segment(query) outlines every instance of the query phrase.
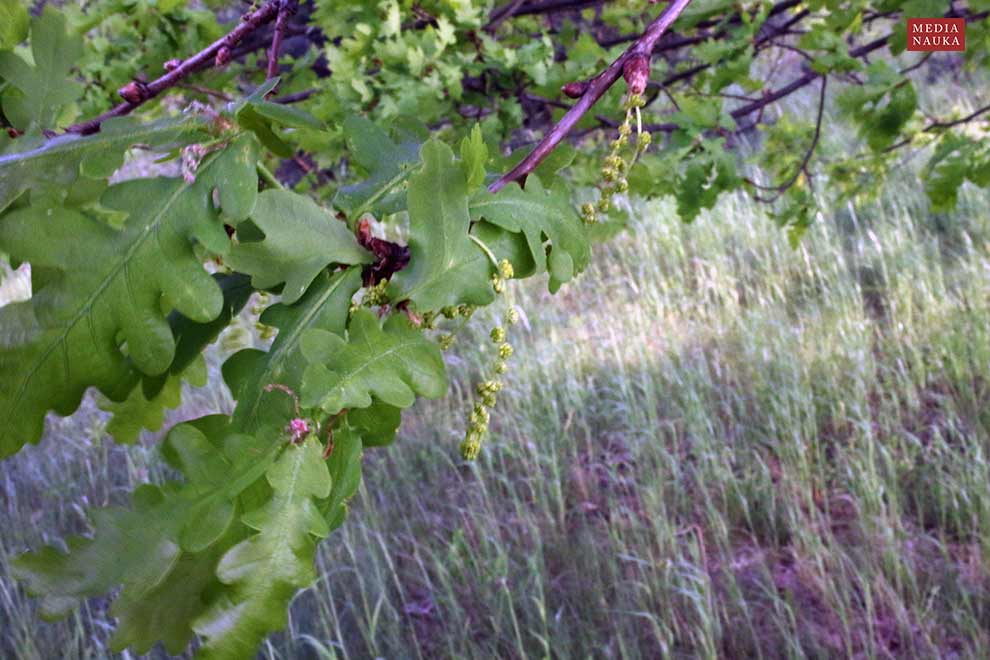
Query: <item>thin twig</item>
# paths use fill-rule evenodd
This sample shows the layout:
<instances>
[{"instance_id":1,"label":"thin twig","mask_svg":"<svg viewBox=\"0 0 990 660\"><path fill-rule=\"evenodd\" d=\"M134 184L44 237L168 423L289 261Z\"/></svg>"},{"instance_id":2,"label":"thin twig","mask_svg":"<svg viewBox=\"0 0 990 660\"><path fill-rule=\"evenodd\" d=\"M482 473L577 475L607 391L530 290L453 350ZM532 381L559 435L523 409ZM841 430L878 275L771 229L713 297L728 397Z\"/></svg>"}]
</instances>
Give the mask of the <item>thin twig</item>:
<instances>
[{"instance_id":1,"label":"thin twig","mask_svg":"<svg viewBox=\"0 0 990 660\"><path fill-rule=\"evenodd\" d=\"M823 75L814 71L808 71L787 85L774 91L767 93L759 100L736 109L731 112L731 116L737 120L754 112L761 110L766 106L802 88ZM889 34L849 51L849 56L855 58L864 58L871 53L887 45L894 33ZM987 17L989 12L981 12L981 13L963 16L967 22L977 21ZM951 11L946 14L946 18L958 15Z\"/></svg>"},{"instance_id":2,"label":"thin twig","mask_svg":"<svg viewBox=\"0 0 990 660\"><path fill-rule=\"evenodd\" d=\"M303 91L285 95L271 99L272 102L280 104L291 104L304 101L316 94L318 90L314 89L308 89Z\"/></svg>"},{"instance_id":3,"label":"thin twig","mask_svg":"<svg viewBox=\"0 0 990 660\"><path fill-rule=\"evenodd\" d=\"M919 133L934 132L943 129L951 128L969 122L990 111L990 105L986 105L965 116L956 120L946 121L936 121L923 128ZM885 154L909 144L914 136L905 138L883 150Z\"/></svg>"},{"instance_id":4,"label":"thin twig","mask_svg":"<svg viewBox=\"0 0 990 660\"><path fill-rule=\"evenodd\" d=\"M233 100L230 96L220 91L199 85L188 83L178 83L176 87L199 93L204 95L213 97L225 102L229 102Z\"/></svg>"},{"instance_id":5,"label":"thin twig","mask_svg":"<svg viewBox=\"0 0 990 660\"><path fill-rule=\"evenodd\" d=\"M489 22L484 28L485 31L491 34L495 33L502 22L511 17L526 0L513 0L506 5L502 7L494 9L490 15Z\"/></svg>"},{"instance_id":6,"label":"thin twig","mask_svg":"<svg viewBox=\"0 0 990 660\"><path fill-rule=\"evenodd\" d=\"M278 0L278 11L272 40L268 55L267 72L266 79L270 79L278 76L278 60L282 42L284 38L287 23L289 16L295 12L295 3L291 0Z\"/></svg>"},{"instance_id":7,"label":"thin twig","mask_svg":"<svg viewBox=\"0 0 990 660\"><path fill-rule=\"evenodd\" d=\"M986 105L959 119L950 121L942 121L936 122L926 128L925 131L932 131L938 129L950 128L971 121L981 115L990 111L990 105Z\"/></svg>"},{"instance_id":8,"label":"thin twig","mask_svg":"<svg viewBox=\"0 0 990 660\"><path fill-rule=\"evenodd\" d=\"M813 138L800 164L793 174L785 183L775 186L763 186L749 180L750 184L762 190L772 191L776 193L772 198L759 198L758 201L765 202L771 202L776 200L785 192L794 185L802 172L806 173L809 162L818 145L820 137L826 97L827 76L823 76L821 87L815 128Z\"/></svg>"},{"instance_id":9,"label":"thin twig","mask_svg":"<svg viewBox=\"0 0 990 660\"><path fill-rule=\"evenodd\" d=\"M106 112L92 119L70 126L65 132L87 135L98 132L102 123L108 119L128 114L138 107L174 86L193 72L210 65L218 59L223 59L224 54L229 58L230 49L258 27L271 21L277 15L279 4L279 0L271 0L255 11L244 16L233 30L206 48L180 63L164 75L149 83L136 85L132 88L133 98L125 101Z\"/></svg>"}]
</instances>

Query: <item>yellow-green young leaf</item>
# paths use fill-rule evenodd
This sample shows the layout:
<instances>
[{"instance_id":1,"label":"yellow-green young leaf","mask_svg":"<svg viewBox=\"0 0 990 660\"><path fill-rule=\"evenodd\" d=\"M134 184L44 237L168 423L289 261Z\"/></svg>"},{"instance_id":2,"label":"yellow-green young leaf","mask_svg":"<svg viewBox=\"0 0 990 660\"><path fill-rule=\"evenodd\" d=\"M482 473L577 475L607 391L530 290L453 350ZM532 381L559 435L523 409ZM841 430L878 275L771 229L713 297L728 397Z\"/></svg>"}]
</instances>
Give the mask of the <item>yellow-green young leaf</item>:
<instances>
[{"instance_id":1,"label":"yellow-green young leaf","mask_svg":"<svg viewBox=\"0 0 990 660\"><path fill-rule=\"evenodd\" d=\"M64 16L50 6L46 6L40 16L34 19L31 26L31 48L34 64L29 64L12 52L0 52L0 77L8 81L15 89L4 90L1 107L9 121L17 128L23 131L33 126L39 129L55 129L55 120L62 107L76 101L83 91L82 86L69 78L69 70L77 64L82 51L82 40L80 36L68 33Z\"/></svg>"},{"instance_id":2,"label":"yellow-green young leaf","mask_svg":"<svg viewBox=\"0 0 990 660\"><path fill-rule=\"evenodd\" d=\"M279 426L286 424L293 414L294 403L281 389L269 390L268 385L282 385L296 392L300 391L306 362L301 353L300 340L307 329L316 328L343 336L352 297L361 286L360 268L353 267L345 271L331 275L325 272L319 274L301 299L292 305L276 304L265 310L261 317L261 322L278 328L278 334L268 352L255 349L245 349L232 356L223 366L223 375L237 403L233 416L233 427L246 432L253 432L263 425Z\"/></svg>"},{"instance_id":3,"label":"yellow-green young leaf","mask_svg":"<svg viewBox=\"0 0 990 660\"><path fill-rule=\"evenodd\" d=\"M470 136L463 139L460 146L461 159L465 174L468 190L473 190L485 183L486 170L485 166L488 158L488 149L484 141L480 125L476 124L473 128Z\"/></svg>"},{"instance_id":4,"label":"yellow-green young leaf","mask_svg":"<svg viewBox=\"0 0 990 660\"><path fill-rule=\"evenodd\" d=\"M0 50L7 50L11 49L25 39L28 33L29 17L26 5L20 0L0 0Z\"/></svg>"},{"instance_id":5,"label":"yellow-green young leaf","mask_svg":"<svg viewBox=\"0 0 990 660\"><path fill-rule=\"evenodd\" d=\"M104 122L99 133L91 136L65 135L48 140L41 137L25 136L11 142L8 152L0 154L0 213L25 190L37 190L56 199L63 198L72 184L79 178L82 164L88 164L84 176L106 176L122 164L126 150L133 145L140 144L153 148L176 143L181 144L205 135L203 120L195 115L188 115L178 119L169 119L143 124L131 117L113 118ZM99 171L92 166L97 158L100 162Z\"/></svg>"},{"instance_id":6,"label":"yellow-green young leaf","mask_svg":"<svg viewBox=\"0 0 990 660\"><path fill-rule=\"evenodd\" d=\"M221 152L203 164L195 183L163 178L132 180L109 188L103 197L103 206L122 213L126 217L122 229L112 229L101 220L68 208L26 207L0 217L0 250L32 265L36 286L32 300L0 308L0 371L6 375L0 382L0 419L9 420L0 430L0 458L14 453L25 443L38 441L46 412L51 409L65 416L75 410L86 388L93 385L114 401L125 398L133 385L132 368L149 375L163 374L172 364L176 345L165 314L173 308L196 323L208 323L221 314L225 303L220 289L194 253L194 243L223 248L227 242L223 224L213 206L213 191L218 188L220 200L240 214L254 198L224 190L227 180L239 178L257 182L254 164ZM227 150L252 149L242 142Z\"/></svg>"},{"instance_id":7,"label":"yellow-green young leaf","mask_svg":"<svg viewBox=\"0 0 990 660\"><path fill-rule=\"evenodd\" d=\"M586 267L590 258L590 243L585 226L579 217L566 192L559 189L548 191L544 189L537 177L529 176L525 189L514 183L495 194L484 191L472 197L470 212L471 218L482 218L510 232L520 232L525 236L532 258L540 271L547 269L550 274L550 290L555 292L561 284L566 282ZM551 248L548 254L544 246L544 237L549 239Z\"/></svg>"},{"instance_id":8,"label":"yellow-green young leaf","mask_svg":"<svg viewBox=\"0 0 990 660\"><path fill-rule=\"evenodd\" d=\"M331 476L322 454L322 445L311 435L300 446L290 445L267 471L267 480L273 492L271 499L260 508L249 512L242 517L243 524L257 532L227 551L217 567L217 575L224 584L231 587L195 623L195 630L205 639L201 654L203 658L236 660L252 657L261 641L270 633L283 628L287 621L287 607L295 592L310 585L317 577L313 566L317 539L327 535L329 530L316 502L331 494Z\"/></svg>"},{"instance_id":9,"label":"yellow-green young leaf","mask_svg":"<svg viewBox=\"0 0 990 660\"><path fill-rule=\"evenodd\" d=\"M292 304L300 298L320 271L332 264L357 264L371 262L371 254L362 248L345 224L336 219L306 196L283 190L269 190L260 194L250 217L253 224L265 234L264 239L256 242L243 242L232 247L224 262L235 270L251 275L254 286L260 289L268 289L283 283L282 302Z\"/></svg>"},{"instance_id":10,"label":"yellow-green young leaf","mask_svg":"<svg viewBox=\"0 0 990 660\"><path fill-rule=\"evenodd\" d=\"M303 334L302 352L310 363L303 377L302 399L304 406L319 406L332 415L345 408L364 408L372 405L372 396L387 404L402 408L412 405L417 394L430 398L441 397L447 390L447 381L442 354L437 344L427 339L404 315L394 314L387 319L383 327L376 314L364 308L353 315L348 329L346 341L338 335L324 330L312 329Z\"/></svg>"}]
</instances>

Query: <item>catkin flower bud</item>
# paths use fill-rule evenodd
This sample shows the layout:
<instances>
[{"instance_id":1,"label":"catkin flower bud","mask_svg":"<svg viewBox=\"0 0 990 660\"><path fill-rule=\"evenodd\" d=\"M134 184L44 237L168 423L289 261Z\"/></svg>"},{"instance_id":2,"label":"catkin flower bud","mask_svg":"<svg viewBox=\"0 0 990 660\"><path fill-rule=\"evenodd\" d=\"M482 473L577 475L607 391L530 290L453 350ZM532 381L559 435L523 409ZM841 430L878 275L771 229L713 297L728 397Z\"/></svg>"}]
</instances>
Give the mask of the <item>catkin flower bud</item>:
<instances>
[{"instance_id":1,"label":"catkin flower bud","mask_svg":"<svg viewBox=\"0 0 990 660\"><path fill-rule=\"evenodd\" d=\"M508 259L503 259L499 265L499 270L500 274L503 279L511 279L514 275L514 271L513 267L511 263Z\"/></svg>"},{"instance_id":2,"label":"catkin flower bud","mask_svg":"<svg viewBox=\"0 0 990 660\"><path fill-rule=\"evenodd\" d=\"M484 427L486 428L490 420L490 414L485 406L479 403L475 405L472 415L472 422L479 427Z\"/></svg>"},{"instance_id":3,"label":"catkin flower bud","mask_svg":"<svg viewBox=\"0 0 990 660\"><path fill-rule=\"evenodd\" d=\"M498 343L504 342L506 338L506 332L504 328L500 327L494 327L491 332L490 335L493 342Z\"/></svg>"},{"instance_id":4,"label":"catkin flower bud","mask_svg":"<svg viewBox=\"0 0 990 660\"><path fill-rule=\"evenodd\" d=\"M453 334L443 334L439 339L439 345L442 350L448 350L452 347L455 342L455 338Z\"/></svg>"},{"instance_id":5,"label":"catkin flower bud","mask_svg":"<svg viewBox=\"0 0 990 660\"><path fill-rule=\"evenodd\" d=\"M460 446L461 455L464 460L473 461L477 458L480 452L481 445L479 440L476 435L473 434L466 437L462 442Z\"/></svg>"},{"instance_id":6,"label":"catkin flower bud","mask_svg":"<svg viewBox=\"0 0 990 660\"><path fill-rule=\"evenodd\" d=\"M498 349L498 354L501 359L505 360L512 356L513 352L513 347L508 343L501 343Z\"/></svg>"},{"instance_id":7,"label":"catkin flower bud","mask_svg":"<svg viewBox=\"0 0 990 660\"><path fill-rule=\"evenodd\" d=\"M223 46L217 51L214 62L214 67L221 68L227 65L231 60L232 55L230 48L226 46Z\"/></svg>"},{"instance_id":8,"label":"catkin flower bud","mask_svg":"<svg viewBox=\"0 0 990 660\"><path fill-rule=\"evenodd\" d=\"M510 325L514 325L519 322L520 318L519 314L517 310L511 307L505 314L505 319L506 323Z\"/></svg>"},{"instance_id":9,"label":"catkin flower bud","mask_svg":"<svg viewBox=\"0 0 990 660\"><path fill-rule=\"evenodd\" d=\"M635 55L626 60L623 66L623 75L632 99L640 96L646 89L650 73L650 63L649 58L642 55Z\"/></svg>"},{"instance_id":10,"label":"catkin flower bud","mask_svg":"<svg viewBox=\"0 0 990 660\"><path fill-rule=\"evenodd\" d=\"M588 202L581 205L581 215L584 222L588 224L592 224L596 222L597 218L597 213L593 203Z\"/></svg>"}]
</instances>

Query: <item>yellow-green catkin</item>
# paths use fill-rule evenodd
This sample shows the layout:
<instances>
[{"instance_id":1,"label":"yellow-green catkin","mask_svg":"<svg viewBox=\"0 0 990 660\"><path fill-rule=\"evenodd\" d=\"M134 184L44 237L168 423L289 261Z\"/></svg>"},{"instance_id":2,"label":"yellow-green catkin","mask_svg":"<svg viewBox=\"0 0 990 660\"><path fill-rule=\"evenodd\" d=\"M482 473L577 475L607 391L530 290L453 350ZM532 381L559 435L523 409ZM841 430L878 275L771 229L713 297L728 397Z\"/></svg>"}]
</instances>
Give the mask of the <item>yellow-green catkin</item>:
<instances>
[{"instance_id":1,"label":"yellow-green catkin","mask_svg":"<svg viewBox=\"0 0 990 660\"><path fill-rule=\"evenodd\" d=\"M362 300L362 304L366 307L374 307L386 305L389 301L387 291L389 284L388 280L382 280L377 284L367 289Z\"/></svg>"},{"instance_id":2,"label":"yellow-green catkin","mask_svg":"<svg viewBox=\"0 0 990 660\"><path fill-rule=\"evenodd\" d=\"M483 439L487 435L490 419L490 411L497 405L497 396L503 388L503 383L500 377L507 372L507 359L512 355L513 349L507 340L506 327L496 326L490 331L490 339L496 346L496 358L492 369L494 376L479 383L475 388L478 398L468 418L467 430L460 446L461 455L466 460L475 460L479 454ZM509 326L519 323L519 313L514 309L509 309L504 316L504 323ZM500 273L505 275L505 269Z\"/></svg>"},{"instance_id":3,"label":"yellow-green catkin","mask_svg":"<svg viewBox=\"0 0 990 660\"><path fill-rule=\"evenodd\" d=\"M609 153L604 160L601 172L600 198L597 203L587 202L580 207L580 215L585 223L593 224L599 221L602 214L607 214L611 208L613 195L627 192L629 188L627 174L633 165L651 143L652 138L649 133L643 131L639 111L646 103L641 94L636 94L627 98L625 105L626 113L624 121L618 128L618 137L612 141ZM633 132L634 118L637 135L636 143L631 156L627 159L623 154Z\"/></svg>"},{"instance_id":4,"label":"yellow-green catkin","mask_svg":"<svg viewBox=\"0 0 990 660\"><path fill-rule=\"evenodd\" d=\"M424 314L422 322L425 329L434 330L438 329L441 318L445 318L449 320L454 320L460 318L464 319L461 326L469 320L475 310L475 306L466 305L448 306L442 308L437 312L429 312ZM454 344L456 340L456 329L452 332L445 332L436 337L441 350L445 351L450 349Z\"/></svg>"}]
</instances>

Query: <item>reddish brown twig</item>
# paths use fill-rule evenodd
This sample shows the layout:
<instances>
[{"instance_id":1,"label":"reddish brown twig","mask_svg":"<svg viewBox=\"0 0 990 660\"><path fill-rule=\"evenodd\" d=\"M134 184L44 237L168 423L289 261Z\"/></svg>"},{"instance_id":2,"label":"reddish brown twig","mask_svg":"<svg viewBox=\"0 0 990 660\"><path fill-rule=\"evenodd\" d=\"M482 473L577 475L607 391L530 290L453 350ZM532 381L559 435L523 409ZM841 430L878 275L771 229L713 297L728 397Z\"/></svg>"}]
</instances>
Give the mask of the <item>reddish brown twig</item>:
<instances>
[{"instance_id":1,"label":"reddish brown twig","mask_svg":"<svg viewBox=\"0 0 990 660\"><path fill-rule=\"evenodd\" d=\"M489 33L494 34L502 22L512 17L515 12L524 4L525 0L513 0L506 5L494 9L490 15L488 24L483 28Z\"/></svg>"},{"instance_id":2,"label":"reddish brown twig","mask_svg":"<svg viewBox=\"0 0 990 660\"><path fill-rule=\"evenodd\" d=\"M747 179L748 183L759 189L775 193L772 197L756 196L758 202L770 203L778 199L791 187L796 183L802 172L807 173L808 165L818 145L820 138L825 106L827 82L828 76L822 76L816 122L812 141L800 164L786 182L775 186L764 186Z\"/></svg>"},{"instance_id":3,"label":"reddish brown twig","mask_svg":"<svg viewBox=\"0 0 990 660\"><path fill-rule=\"evenodd\" d=\"M282 42L284 38L287 23L290 16L295 12L296 4L293 0L278 0L278 11L271 44L268 55L267 74L267 79L271 79L278 75L278 60Z\"/></svg>"},{"instance_id":4,"label":"reddish brown twig","mask_svg":"<svg viewBox=\"0 0 990 660\"><path fill-rule=\"evenodd\" d=\"M672 0L665 10L653 21L641 37L603 71L589 81L584 93L571 108L524 159L510 171L491 184L488 189L494 193L514 181L524 180L557 146L570 132L580 120L622 75L626 62L633 59L640 60L645 58L647 62L657 42L692 0Z\"/></svg>"},{"instance_id":5,"label":"reddish brown twig","mask_svg":"<svg viewBox=\"0 0 990 660\"><path fill-rule=\"evenodd\" d=\"M127 96L125 101L106 112L94 118L69 127L66 132L86 135L98 132L102 123L108 119L128 114L144 103L156 97L164 91L174 86L190 74L214 63L224 65L230 58L231 48L256 29L275 18L281 5L280 0L271 0L255 11L244 16L239 24L226 35L198 53L176 65L164 75L149 83L125 85Z\"/></svg>"}]
</instances>

